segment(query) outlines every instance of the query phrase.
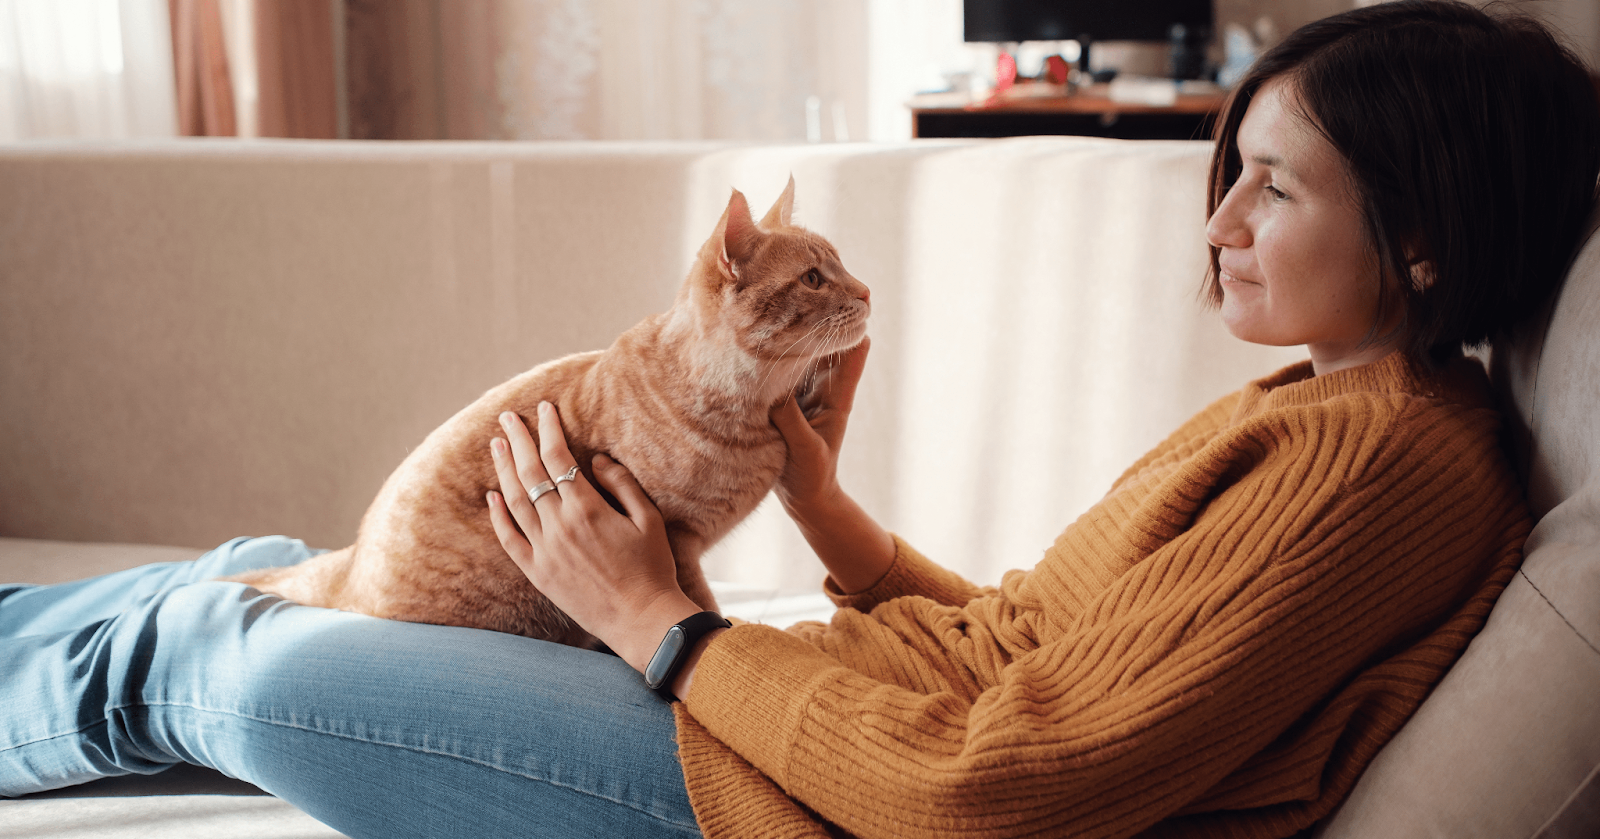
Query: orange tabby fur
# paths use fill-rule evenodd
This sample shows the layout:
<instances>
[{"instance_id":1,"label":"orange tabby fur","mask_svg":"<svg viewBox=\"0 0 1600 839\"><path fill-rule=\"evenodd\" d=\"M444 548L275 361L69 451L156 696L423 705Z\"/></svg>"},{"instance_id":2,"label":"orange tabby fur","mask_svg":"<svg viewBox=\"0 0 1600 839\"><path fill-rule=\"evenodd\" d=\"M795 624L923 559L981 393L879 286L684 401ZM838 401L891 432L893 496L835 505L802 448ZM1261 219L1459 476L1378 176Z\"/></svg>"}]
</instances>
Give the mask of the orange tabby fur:
<instances>
[{"instance_id":1,"label":"orange tabby fur","mask_svg":"<svg viewBox=\"0 0 1600 839\"><path fill-rule=\"evenodd\" d=\"M484 628L586 647L594 640L534 588L505 554L492 530L485 495L498 485L488 450L501 411L512 410L531 422L541 399L557 404L571 451L592 483L591 456L604 451L629 468L663 514L683 590L704 609L716 606L700 567L700 555L754 509L776 481L786 457L785 443L767 417L770 407L797 390L825 359L857 344L865 336L869 291L843 268L834 248L821 237L790 224L793 180L758 227L738 190L699 254L671 309L639 322L606 350L575 354L543 364L496 387L431 433L387 480L362 520L355 545L289 567L267 569L230 578L301 603L407 621Z\"/></svg>"}]
</instances>

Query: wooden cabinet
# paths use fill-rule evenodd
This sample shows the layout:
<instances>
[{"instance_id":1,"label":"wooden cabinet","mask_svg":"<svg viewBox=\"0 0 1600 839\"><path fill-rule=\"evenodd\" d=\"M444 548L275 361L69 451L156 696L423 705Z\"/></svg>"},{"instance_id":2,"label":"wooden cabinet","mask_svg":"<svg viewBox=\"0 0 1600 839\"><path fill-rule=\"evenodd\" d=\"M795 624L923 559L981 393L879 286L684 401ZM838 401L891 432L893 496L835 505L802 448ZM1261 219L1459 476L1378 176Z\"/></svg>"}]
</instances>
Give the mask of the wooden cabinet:
<instances>
[{"instance_id":1,"label":"wooden cabinet","mask_svg":"<svg viewBox=\"0 0 1600 839\"><path fill-rule=\"evenodd\" d=\"M963 94L924 94L910 101L914 138L993 137L1036 135L1077 135L1132 139L1209 139L1214 121L1227 96L1222 92L1180 93L1173 104L1164 107L1114 101L1108 94L1107 85L1094 85L1071 94L1022 91L987 103L971 101Z\"/></svg>"}]
</instances>

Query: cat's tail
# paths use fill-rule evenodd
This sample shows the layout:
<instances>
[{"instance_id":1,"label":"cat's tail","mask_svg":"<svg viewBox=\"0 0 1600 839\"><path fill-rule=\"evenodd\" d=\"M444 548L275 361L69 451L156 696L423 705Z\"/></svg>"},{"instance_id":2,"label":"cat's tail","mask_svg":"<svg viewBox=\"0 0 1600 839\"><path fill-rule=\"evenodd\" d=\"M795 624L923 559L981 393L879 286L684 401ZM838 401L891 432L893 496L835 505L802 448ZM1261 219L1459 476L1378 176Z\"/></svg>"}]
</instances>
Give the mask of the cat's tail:
<instances>
[{"instance_id":1,"label":"cat's tail","mask_svg":"<svg viewBox=\"0 0 1600 839\"><path fill-rule=\"evenodd\" d=\"M319 555L291 566L261 569L218 579L244 583L265 592L305 605L339 609L348 607L341 600L353 564L354 546Z\"/></svg>"}]
</instances>

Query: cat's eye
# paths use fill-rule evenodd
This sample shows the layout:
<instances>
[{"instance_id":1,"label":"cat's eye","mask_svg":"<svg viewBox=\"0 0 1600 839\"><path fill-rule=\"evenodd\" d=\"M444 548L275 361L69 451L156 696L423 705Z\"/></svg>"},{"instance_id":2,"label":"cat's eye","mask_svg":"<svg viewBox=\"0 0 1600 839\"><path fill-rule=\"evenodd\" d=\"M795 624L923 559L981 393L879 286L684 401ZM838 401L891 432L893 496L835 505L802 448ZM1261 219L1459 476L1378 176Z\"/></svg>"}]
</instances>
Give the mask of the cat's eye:
<instances>
[{"instance_id":1,"label":"cat's eye","mask_svg":"<svg viewBox=\"0 0 1600 839\"><path fill-rule=\"evenodd\" d=\"M824 283L824 280L817 270L811 269L806 272L801 278L803 283L808 287L814 289L820 289Z\"/></svg>"}]
</instances>

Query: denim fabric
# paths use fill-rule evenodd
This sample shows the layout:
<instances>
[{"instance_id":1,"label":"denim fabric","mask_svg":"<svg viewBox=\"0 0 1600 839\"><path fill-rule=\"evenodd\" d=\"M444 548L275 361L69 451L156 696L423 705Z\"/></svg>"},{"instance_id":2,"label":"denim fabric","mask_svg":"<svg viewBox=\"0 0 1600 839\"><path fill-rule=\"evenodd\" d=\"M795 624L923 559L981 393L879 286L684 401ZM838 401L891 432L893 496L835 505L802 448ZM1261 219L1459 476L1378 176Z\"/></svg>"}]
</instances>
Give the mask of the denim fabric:
<instances>
[{"instance_id":1,"label":"denim fabric","mask_svg":"<svg viewBox=\"0 0 1600 839\"><path fill-rule=\"evenodd\" d=\"M178 761L203 765L255 784L353 837L452 836L698 836L677 757L671 711L624 662L610 656L487 631L394 622L293 604L240 584L210 581L213 577L301 561L315 553L296 540L274 537L231 541L191 563L157 564L66 585L0 586L0 795L19 795L114 775L156 772Z\"/></svg>"}]
</instances>

